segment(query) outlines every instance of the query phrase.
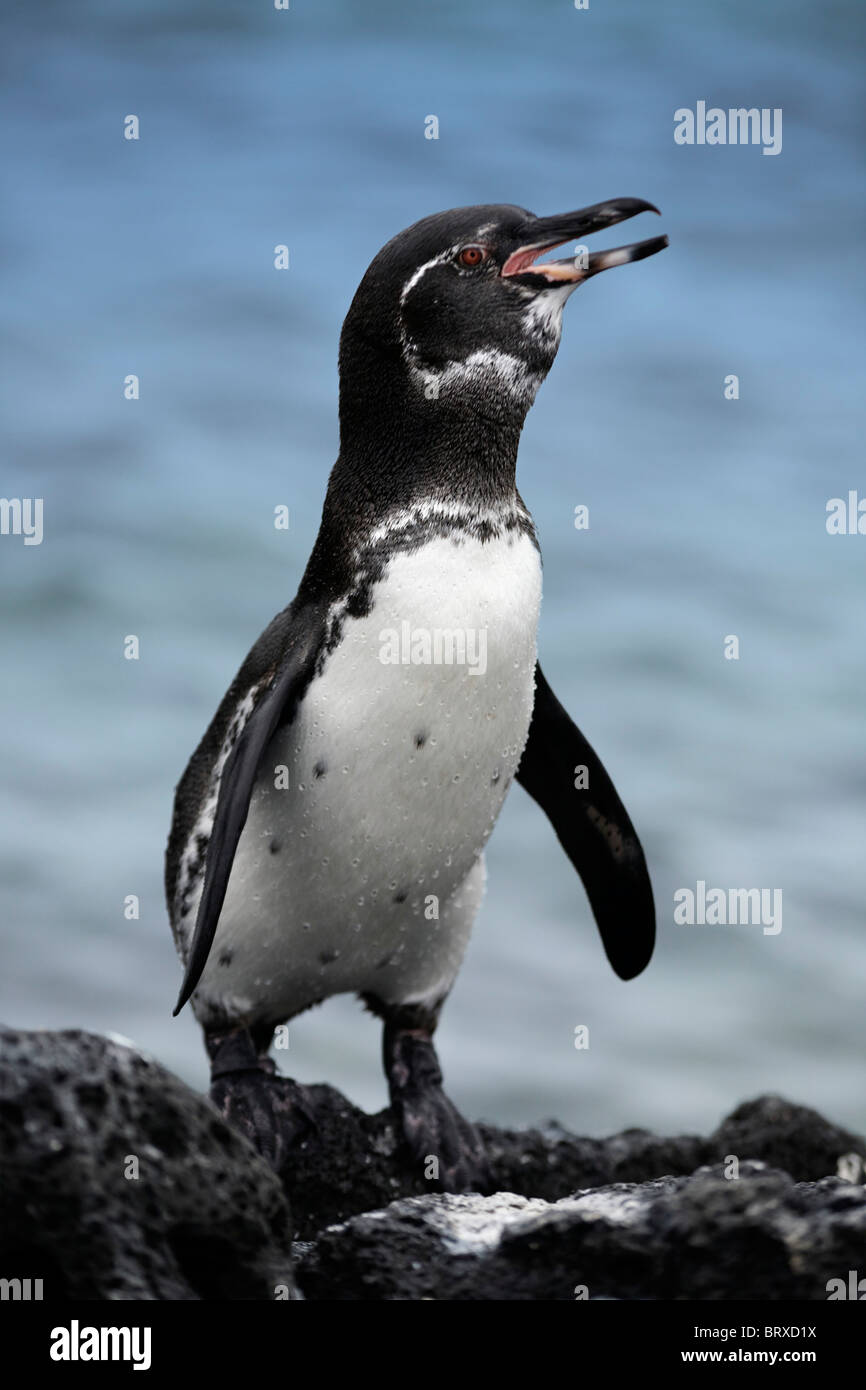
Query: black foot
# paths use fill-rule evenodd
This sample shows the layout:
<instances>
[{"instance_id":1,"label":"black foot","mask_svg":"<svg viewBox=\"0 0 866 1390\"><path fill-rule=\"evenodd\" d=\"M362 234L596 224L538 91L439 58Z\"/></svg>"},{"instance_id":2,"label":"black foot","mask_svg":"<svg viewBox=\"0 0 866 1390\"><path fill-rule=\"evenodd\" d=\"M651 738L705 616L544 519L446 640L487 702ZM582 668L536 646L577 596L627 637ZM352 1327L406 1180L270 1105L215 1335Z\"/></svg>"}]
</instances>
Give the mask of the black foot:
<instances>
[{"instance_id":1,"label":"black foot","mask_svg":"<svg viewBox=\"0 0 866 1390\"><path fill-rule=\"evenodd\" d=\"M273 1060L257 1053L249 1033L241 1030L219 1040L207 1040L212 1059L210 1098L227 1122L247 1138L267 1162L279 1172L290 1149L316 1124L303 1099L302 1089L289 1079L275 1075Z\"/></svg>"},{"instance_id":2,"label":"black foot","mask_svg":"<svg viewBox=\"0 0 866 1390\"><path fill-rule=\"evenodd\" d=\"M404 1030L385 1024L384 1057L392 1104L414 1163L433 1190L453 1193L491 1191L491 1180L483 1143L476 1128L462 1117L443 1091L441 1070L430 1036L422 1030Z\"/></svg>"}]
</instances>

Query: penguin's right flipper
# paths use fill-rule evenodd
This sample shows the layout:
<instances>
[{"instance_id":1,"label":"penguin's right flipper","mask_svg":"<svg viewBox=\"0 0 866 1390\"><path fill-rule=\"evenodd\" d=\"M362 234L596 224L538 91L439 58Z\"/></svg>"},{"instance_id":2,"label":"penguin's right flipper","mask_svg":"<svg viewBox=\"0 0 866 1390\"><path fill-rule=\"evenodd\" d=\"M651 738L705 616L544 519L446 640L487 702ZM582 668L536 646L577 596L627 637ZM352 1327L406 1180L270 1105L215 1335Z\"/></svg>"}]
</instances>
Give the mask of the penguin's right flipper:
<instances>
[{"instance_id":1,"label":"penguin's right flipper","mask_svg":"<svg viewBox=\"0 0 866 1390\"><path fill-rule=\"evenodd\" d=\"M320 612L305 607L289 617L289 629L284 628L286 614L280 615L260 639L250 658L263 646L267 650L269 636L278 623L283 627L280 643L282 654L267 689L259 697L222 769L216 812L206 854L204 883L180 993L173 1013L176 1017L192 994L204 970L215 935L240 837L244 827L261 757L277 728L292 721L301 698L311 680L324 642L325 622Z\"/></svg>"},{"instance_id":2,"label":"penguin's right flipper","mask_svg":"<svg viewBox=\"0 0 866 1390\"><path fill-rule=\"evenodd\" d=\"M626 810L598 756L560 704L537 665L534 708L527 742L516 778L542 807L585 887L610 964L620 977L629 980L641 972L651 959L655 941L655 915L652 889L641 844ZM582 765L587 769L587 785L584 791L575 787L575 770Z\"/></svg>"}]
</instances>

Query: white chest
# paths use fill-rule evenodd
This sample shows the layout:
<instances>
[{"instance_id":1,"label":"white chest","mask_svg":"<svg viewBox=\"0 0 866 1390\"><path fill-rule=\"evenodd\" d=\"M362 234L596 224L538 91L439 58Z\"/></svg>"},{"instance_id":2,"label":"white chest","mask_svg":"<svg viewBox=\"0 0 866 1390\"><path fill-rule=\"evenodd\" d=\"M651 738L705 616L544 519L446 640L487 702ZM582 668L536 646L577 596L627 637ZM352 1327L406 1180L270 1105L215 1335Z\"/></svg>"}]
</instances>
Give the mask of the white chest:
<instances>
[{"instance_id":1,"label":"white chest","mask_svg":"<svg viewBox=\"0 0 866 1390\"><path fill-rule=\"evenodd\" d=\"M435 539L414 552L395 555L373 593L370 614L344 621L340 641L309 689L294 725L282 735L277 752L294 773L306 817L319 823L326 810L337 857L363 840L367 865L395 861L407 871L422 871L425 856L432 869L454 855L468 864L483 845L521 755L531 716L541 578L539 554L527 537L516 533L490 541Z\"/></svg>"},{"instance_id":2,"label":"white chest","mask_svg":"<svg viewBox=\"0 0 866 1390\"><path fill-rule=\"evenodd\" d=\"M539 554L527 536L514 533L491 541L434 539L414 552L396 555L374 592L371 613L344 623L341 642L308 693L300 725L308 738L320 731L352 766L363 764L371 790L412 786L415 800L422 789L413 772L402 775L406 755L428 765L423 791L444 787L444 778L466 780L459 797L471 799L472 784L490 762L512 773L523 747L532 706L541 579Z\"/></svg>"},{"instance_id":3,"label":"white chest","mask_svg":"<svg viewBox=\"0 0 866 1390\"><path fill-rule=\"evenodd\" d=\"M478 901L476 888L461 906L460 893L471 878L480 889L479 860L523 752L532 712L541 575L539 554L528 537L516 532L490 541L437 539L392 559L373 593L367 616L343 619L339 642L310 686L292 725L277 734L266 752L233 868L218 936L238 949L223 982L249 998L263 985L282 1000L287 1012L322 994L360 988L433 988L456 972ZM433 898L437 916L427 916Z\"/></svg>"}]
</instances>

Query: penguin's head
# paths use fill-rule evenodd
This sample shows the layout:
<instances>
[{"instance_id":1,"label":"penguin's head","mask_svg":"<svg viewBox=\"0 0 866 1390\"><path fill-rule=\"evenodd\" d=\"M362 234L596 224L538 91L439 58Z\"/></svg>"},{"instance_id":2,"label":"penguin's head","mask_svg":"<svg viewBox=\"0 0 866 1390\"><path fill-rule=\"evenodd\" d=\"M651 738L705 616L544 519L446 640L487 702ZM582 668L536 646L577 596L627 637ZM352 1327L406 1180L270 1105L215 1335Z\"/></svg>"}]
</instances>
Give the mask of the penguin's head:
<instances>
[{"instance_id":1,"label":"penguin's head","mask_svg":"<svg viewBox=\"0 0 866 1390\"><path fill-rule=\"evenodd\" d=\"M372 352L401 366L412 394L428 401L524 415L552 363L559 344L563 306L576 287L600 271L649 256L669 244L664 235L623 247L590 253L584 246L565 259L540 261L546 252L646 211L659 211L641 199L620 198L564 214L539 218L515 205L484 205L454 209L424 218L396 236L374 258L359 287L345 322L340 349L343 374L358 355Z\"/></svg>"}]
</instances>

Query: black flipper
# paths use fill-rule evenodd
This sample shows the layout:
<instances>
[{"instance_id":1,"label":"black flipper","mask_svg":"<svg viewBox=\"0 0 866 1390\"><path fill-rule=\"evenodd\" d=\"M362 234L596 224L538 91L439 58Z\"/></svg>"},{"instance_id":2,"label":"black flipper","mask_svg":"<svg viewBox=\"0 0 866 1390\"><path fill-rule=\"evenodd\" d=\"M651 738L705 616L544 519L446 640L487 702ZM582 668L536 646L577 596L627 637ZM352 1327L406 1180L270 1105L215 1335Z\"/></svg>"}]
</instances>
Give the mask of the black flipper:
<instances>
[{"instance_id":1,"label":"black flipper","mask_svg":"<svg viewBox=\"0 0 866 1390\"><path fill-rule=\"evenodd\" d=\"M651 959L655 940L655 917L652 890L643 851L633 825L601 761L553 693L537 665L534 709L527 743L516 778L544 810L585 887L610 965L623 980L639 975ZM584 791L575 788L575 768L582 765L588 768L588 786Z\"/></svg>"},{"instance_id":2,"label":"black flipper","mask_svg":"<svg viewBox=\"0 0 866 1390\"><path fill-rule=\"evenodd\" d=\"M207 850L204 883L183 981L173 1015L177 1015L193 993L207 961L217 928L238 843L247 818L250 800L260 760L278 725L291 721L300 699L311 679L323 639L324 623L320 615L302 609L296 621L297 632L286 634L282 657L269 688L260 696L223 768L214 823Z\"/></svg>"}]
</instances>

